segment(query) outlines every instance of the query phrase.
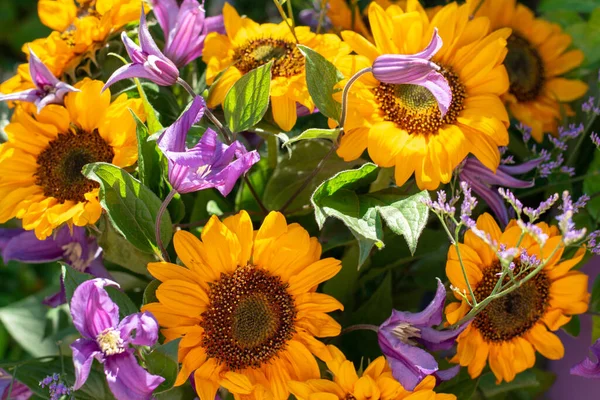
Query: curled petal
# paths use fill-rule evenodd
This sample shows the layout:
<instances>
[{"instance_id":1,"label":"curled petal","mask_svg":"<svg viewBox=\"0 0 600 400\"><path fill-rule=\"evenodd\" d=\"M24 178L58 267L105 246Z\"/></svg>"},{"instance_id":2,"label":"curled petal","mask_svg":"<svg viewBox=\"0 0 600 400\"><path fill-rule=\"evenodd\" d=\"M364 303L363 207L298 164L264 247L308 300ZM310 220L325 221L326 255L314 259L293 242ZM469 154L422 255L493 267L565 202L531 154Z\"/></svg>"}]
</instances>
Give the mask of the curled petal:
<instances>
[{"instance_id":1,"label":"curled petal","mask_svg":"<svg viewBox=\"0 0 600 400\"><path fill-rule=\"evenodd\" d=\"M157 20L162 29L166 36L171 30L175 25L177 20L179 7L176 0L151 0L152 9Z\"/></svg>"},{"instance_id":2,"label":"curled petal","mask_svg":"<svg viewBox=\"0 0 600 400\"><path fill-rule=\"evenodd\" d=\"M395 54L387 54L376 58L373 64L373 74L376 79L382 82L390 84L420 84L428 77L431 72L439 70L438 66L432 62L425 59L414 58L410 56Z\"/></svg>"},{"instance_id":3,"label":"curled petal","mask_svg":"<svg viewBox=\"0 0 600 400\"><path fill-rule=\"evenodd\" d=\"M143 5L142 5L138 35L141 48L144 53L148 55L153 55L160 58L165 57L156 44L149 31L147 25L146 17L145 12Z\"/></svg>"},{"instance_id":4,"label":"curled petal","mask_svg":"<svg viewBox=\"0 0 600 400\"><path fill-rule=\"evenodd\" d=\"M19 233L15 229L15 236L7 242L2 252L4 263L13 260L25 263L41 263L55 261L62 258L64 252L62 248L62 244L51 237L44 240L39 240L35 235L34 231L22 231Z\"/></svg>"},{"instance_id":5,"label":"curled petal","mask_svg":"<svg viewBox=\"0 0 600 400\"><path fill-rule=\"evenodd\" d=\"M429 44L424 50L411 56L415 57L429 59L430 59L440 50L443 45L443 42L438 32L438 28L434 28L433 34Z\"/></svg>"},{"instance_id":6,"label":"curled petal","mask_svg":"<svg viewBox=\"0 0 600 400\"><path fill-rule=\"evenodd\" d=\"M43 90L47 86L55 86L59 81L45 65L33 51L29 47L29 64L30 74L33 81L37 88Z\"/></svg>"},{"instance_id":7,"label":"curled petal","mask_svg":"<svg viewBox=\"0 0 600 400\"><path fill-rule=\"evenodd\" d=\"M163 152L185 152L186 148L186 137L188 132L194 124L198 122L203 116L206 105L204 99L200 96L196 96L193 100L189 108L183 112L181 116L170 126L166 129L157 141L158 146ZM210 128L203 136L201 141L212 132L216 135Z\"/></svg>"},{"instance_id":8,"label":"curled petal","mask_svg":"<svg viewBox=\"0 0 600 400\"><path fill-rule=\"evenodd\" d=\"M162 377L150 374L139 365L133 354L133 350L131 349L123 353L107 357L105 361L105 373L109 387L111 391L117 400L150 400L152 397L152 392L165 380Z\"/></svg>"},{"instance_id":9,"label":"curled petal","mask_svg":"<svg viewBox=\"0 0 600 400\"><path fill-rule=\"evenodd\" d=\"M39 89L27 89L27 90L6 94L0 94L0 101L22 101L29 102L33 103L39 99L40 99L43 94Z\"/></svg>"},{"instance_id":10,"label":"curled petal","mask_svg":"<svg viewBox=\"0 0 600 400\"><path fill-rule=\"evenodd\" d=\"M151 346L155 344L158 339L158 324L153 315L149 312L143 312L130 315L123 319L119 325L120 337L125 341L134 345Z\"/></svg>"},{"instance_id":11,"label":"curled petal","mask_svg":"<svg viewBox=\"0 0 600 400\"><path fill-rule=\"evenodd\" d=\"M510 175L518 175L526 173L531 171L539 166L543 161L542 157L537 159L531 160L519 165L501 165L497 168Z\"/></svg>"},{"instance_id":12,"label":"curled petal","mask_svg":"<svg viewBox=\"0 0 600 400\"><path fill-rule=\"evenodd\" d=\"M587 358L582 361L571 368L570 373L573 375L581 376L587 378L592 378L596 379L600 378L600 338L590 347L591 352L594 354L595 360L588 356Z\"/></svg>"},{"instance_id":13,"label":"curled petal","mask_svg":"<svg viewBox=\"0 0 600 400\"><path fill-rule=\"evenodd\" d=\"M442 117L446 114L451 104L452 100L452 92L447 80L445 79L443 75L437 72L431 72L430 74L421 85L430 91L435 98L438 104Z\"/></svg>"},{"instance_id":14,"label":"curled petal","mask_svg":"<svg viewBox=\"0 0 600 400\"><path fill-rule=\"evenodd\" d=\"M405 322L417 327L431 326L438 325L442 322L444 304L446 296L446 289L440 280L436 278L438 284L434 298L424 310L418 313L414 313L395 310L392 311L392 315L380 326L380 330L389 331L393 330L394 326L401 322Z\"/></svg>"},{"instance_id":15,"label":"curled petal","mask_svg":"<svg viewBox=\"0 0 600 400\"><path fill-rule=\"evenodd\" d=\"M107 286L119 286L117 283L107 279L100 278L96 278L84 282L77 287L73 295L71 302L70 309L74 325L85 338L94 339L107 328L113 328L117 326L119 322L119 311L118 307L110 298L104 287Z\"/></svg>"},{"instance_id":16,"label":"curled petal","mask_svg":"<svg viewBox=\"0 0 600 400\"><path fill-rule=\"evenodd\" d=\"M124 79L141 78L145 78L151 80L155 79L156 75L146 70L146 68L141 64L126 64L115 71L109 78L106 82L102 89L102 91L106 90L110 86L119 81Z\"/></svg>"},{"instance_id":17,"label":"curled petal","mask_svg":"<svg viewBox=\"0 0 600 400\"><path fill-rule=\"evenodd\" d=\"M133 40L129 38L126 32L122 32L121 37L122 41L129 56L133 63L138 63L143 64L146 58L141 47L136 44Z\"/></svg>"}]
</instances>

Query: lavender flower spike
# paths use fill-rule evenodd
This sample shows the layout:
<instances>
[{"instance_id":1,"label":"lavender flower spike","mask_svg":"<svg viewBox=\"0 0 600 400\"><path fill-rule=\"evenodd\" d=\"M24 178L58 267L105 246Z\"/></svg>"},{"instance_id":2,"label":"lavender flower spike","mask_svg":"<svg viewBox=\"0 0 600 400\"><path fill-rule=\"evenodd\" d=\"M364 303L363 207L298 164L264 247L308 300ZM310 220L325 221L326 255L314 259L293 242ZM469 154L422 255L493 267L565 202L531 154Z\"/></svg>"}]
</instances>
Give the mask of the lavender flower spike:
<instances>
[{"instance_id":1,"label":"lavender flower spike","mask_svg":"<svg viewBox=\"0 0 600 400\"><path fill-rule=\"evenodd\" d=\"M468 323L454 330L436 330L434 326L441 324L446 294L445 287L438 278L438 287L434 298L423 312L413 313L393 310L391 316L379 327L378 336L379 344L391 368L394 378L400 382L405 389L412 390L428 375L434 374L439 380L450 380L458 373L460 366L456 366L447 370L441 371L435 358L425 350L416 346L420 344L430 351L447 350L453 346L458 335L467 327Z\"/></svg>"},{"instance_id":2,"label":"lavender flower spike","mask_svg":"<svg viewBox=\"0 0 600 400\"><path fill-rule=\"evenodd\" d=\"M372 71L375 78L382 82L390 84L410 84L422 86L431 92L438 104L442 117L445 115L449 108L452 100L452 92L448 82L439 71L441 68L430 60L441 48L444 45L436 27L429 45L422 51L418 53L410 55L392 54L385 54L376 58L373 64Z\"/></svg>"},{"instance_id":3,"label":"lavender flower spike","mask_svg":"<svg viewBox=\"0 0 600 400\"><path fill-rule=\"evenodd\" d=\"M581 376L587 378L592 378L596 379L600 378L600 338L590 347L590 351L595 355L595 361L589 356L585 359L576 365L571 368L570 373L573 375Z\"/></svg>"},{"instance_id":4,"label":"lavender flower spike","mask_svg":"<svg viewBox=\"0 0 600 400\"><path fill-rule=\"evenodd\" d=\"M488 205L500 222L506 225L509 220L509 215L504 200L497 190L498 187L511 188L527 188L534 186L534 181L526 181L515 178L514 175L524 174L536 168L543 160L541 159L532 160L519 165L500 165L497 169L495 173L483 165L480 161L473 157L467 157L459 174L461 180L469 183L474 192L478 194Z\"/></svg>"},{"instance_id":5,"label":"lavender flower spike","mask_svg":"<svg viewBox=\"0 0 600 400\"><path fill-rule=\"evenodd\" d=\"M76 288L72 298L70 307L73 323L83 337L74 341L71 345L75 370L75 379L74 390L81 388L87 379L94 359L104 364L104 369L110 390L117 400L148 400L152 398L152 392L164 381L162 377L150 374L139 365L134 355L135 349L129 345L144 346L153 346L158 340L158 323L150 312L132 314L119 321L119 308L110 298L104 287L119 285L107 279L98 278L84 282Z\"/></svg>"},{"instance_id":6,"label":"lavender flower spike","mask_svg":"<svg viewBox=\"0 0 600 400\"><path fill-rule=\"evenodd\" d=\"M215 188L225 196L230 193L239 177L248 171L260 158L258 152L254 151L248 152L240 142L236 141L228 146L218 140L216 132L208 128L197 145L190 149L186 148L186 136L192 125L200 120L206 106L203 98L197 95L191 105L171 126L167 128L158 140L158 146L167 158L169 165L169 180L174 189L180 193L187 193L209 188Z\"/></svg>"},{"instance_id":7,"label":"lavender flower spike","mask_svg":"<svg viewBox=\"0 0 600 400\"><path fill-rule=\"evenodd\" d=\"M179 72L176 65L160 51L154 40L151 36L147 26L145 13L142 6L138 35L139 37L140 47L136 44L127 36L126 32L121 33L121 37L132 63L124 65L115 71L109 78L103 88L104 90L120 80L132 78L143 78L148 79L161 86L170 86L175 84L179 76Z\"/></svg>"},{"instance_id":8,"label":"lavender flower spike","mask_svg":"<svg viewBox=\"0 0 600 400\"><path fill-rule=\"evenodd\" d=\"M204 5L195 0L184 0L179 7L177 0L151 0L154 13L164 33L165 41L164 54L179 67L184 66L202 55L206 36L213 31L225 34L223 16L205 17Z\"/></svg>"},{"instance_id":9,"label":"lavender flower spike","mask_svg":"<svg viewBox=\"0 0 600 400\"><path fill-rule=\"evenodd\" d=\"M29 67L30 75L36 88L8 94L0 94L0 101L22 101L34 103L37 107L38 114L47 104L62 104L65 95L69 92L77 92L80 90L57 79L52 73L42 62L36 54L29 48L30 57L29 58Z\"/></svg>"}]
</instances>

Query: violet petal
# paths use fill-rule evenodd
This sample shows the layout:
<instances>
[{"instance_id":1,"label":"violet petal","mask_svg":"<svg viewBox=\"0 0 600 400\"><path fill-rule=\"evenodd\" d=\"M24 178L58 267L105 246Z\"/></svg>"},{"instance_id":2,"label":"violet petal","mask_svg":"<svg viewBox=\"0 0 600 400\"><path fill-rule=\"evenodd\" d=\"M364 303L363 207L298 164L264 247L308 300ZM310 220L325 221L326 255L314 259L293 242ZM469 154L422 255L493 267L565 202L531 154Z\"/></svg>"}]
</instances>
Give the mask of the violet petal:
<instances>
[{"instance_id":1,"label":"violet petal","mask_svg":"<svg viewBox=\"0 0 600 400\"><path fill-rule=\"evenodd\" d=\"M594 355L596 359L595 361L589 356L585 359L571 368L569 372L573 375L581 376L587 378L591 378L596 379L600 378L600 338L591 346L590 350Z\"/></svg>"},{"instance_id":2,"label":"violet petal","mask_svg":"<svg viewBox=\"0 0 600 400\"><path fill-rule=\"evenodd\" d=\"M526 173L531 171L536 168L544 161L542 158L537 158L539 159L530 160L526 162L519 165L500 165L498 168L509 174L514 175L518 175Z\"/></svg>"},{"instance_id":3,"label":"violet petal","mask_svg":"<svg viewBox=\"0 0 600 400\"><path fill-rule=\"evenodd\" d=\"M182 114L172 125L167 128L159 138L157 142L159 148L164 152L168 151L179 152L184 152L186 149L186 137L188 132L194 124L198 122L202 118L206 105L204 99L200 96L196 96L193 100L190 107L182 113Z\"/></svg>"},{"instance_id":4,"label":"violet petal","mask_svg":"<svg viewBox=\"0 0 600 400\"><path fill-rule=\"evenodd\" d=\"M84 385L89 375L94 358L102 354L98 345L94 340L81 338L74 341L70 346L72 350L75 374L75 381L73 389L77 390Z\"/></svg>"},{"instance_id":5,"label":"violet petal","mask_svg":"<svg viewBox=\"0 0 600 400\"><path fill-rule=\"evenodd\" d=\"M56 261L62 258L64 252L61 246L63 244L57 242L51 236L44 240L39 240L35 235L34 231L24 231L7 243L2 253L3 258L5 262L13 260L25 263L39 263Z\"/></svg>"},{"instance_id":6,"label":"violet petal","mask_svg":"<svg viewBox=\"0 0 600 400\"><path fill-rule=\"evenodd\" d=\"M59 81L45 65L33 51L29 47L29 65L30 75L33 81L37 88L45 91L45 86L55 86Z\"/></svg>"},{"instance_id":7,"label":"violet petal","mask_svg":"<svg viewBox=\"0 0 600 400\"><path fill-rule=\"evenodd\" d=\"M120 286L111 280L100 278L96 278L84 282L77 287L71 300L70 309L74 325L83 336L90 339L95 339L98 334L109 328L113 328L117 326L119 322L119 311L118 307L110 298L104 287L107 286Z\"/></svg>"},{"instance_id":8,"label":"violet petal","mask_svg":"<svg viewBox=\"0 0 600 400\"><path fill-rule=\"evenodd\" d=\"M176 0L151 0L152 9L156 18L158 21L166 37L168 33L174 27L177 20L179 7Z\"/></svg>"},{"instance_id":9,"label":"violet petal","mask_svg":"<svg viewBox=\"0 0 600 400\"><path fill-rule=\"evenodd\" d=\"M452 92L450 87L447 81L441 73L435 72L431 72L427 78L421 85L428 89L436 99L442 115L442 117L446 114L451 104L452 100Z\"/></svg>"},{"instance_id":10,"label":"violet petal","mask_svg":"<svg viewBox=\"0 0 600 400\"><path fill-rule=\"evenodd\" d=\"M134 345L147 346L152 346L158 341L158 324L153 315L149 312L143 312L130 315L124 318L120 323L118 327L120 332L120 336L126 343L130 343Z\"/></svg>"},{"instance_id":11,"label":"violet petal","mask_svg":"<svg viewBox=\"0 0 600 400\"><path fill-rule=\"evenodd\" d=\"M420 338L416 339L417 342L422 343L427 350L432 351L448 350L455 345L456 339L470 323L466 323L455 329L438 330L434 328L426 327L420 328Z\"/></svg>"},{"instance_id":12,"label":"violet petal","mask_svg":"<svg viewBox=\"0 0 600 400\"><path fill-rule=\"evenodd\" d=\"M443 308L446 296L446 289L438 277L437 280L437 286L436 293L433 300L429 304L423 311L416 313L392 310L392 315L381 325L380 329L386 330L393 329L395 324L399 322L406 322L417 327L439 325L443 319Z\"/></svg>"},{"instance_id":13,"label":"violet petal","mask_svg":"<svg viewBox=\"0 0 600 400\"><path fill-rule=\"evenodd\" d=\"M28 89L23 91L6 94L0 94L0 101L22 101L29 102L33 103L40 98L42 94L39 89Z\"/></svg>"},{"instance_id":14,"label":"violet petal","mask_svg":"<svg viewBox=\"0 0 600 400\"><path fill-rule=\"evenodd\" d=\"M102 91L106 90L110 86L119 81L126 79L139 78L143 78L148 79L154 81L156 77L155 75L146 70L143 64L126 64L115 71L109 78L103 86Z\"/></svg>"},{"instance_id":15,"label":"violet petal","mask_svg":"<svg viewBox=\"0 0 600 400\"><path fill-rule=\"evenodd\" d=\"M104 365L104 369L108 384L111 391L117 400L150 400L152 397L152 393L164 380L164 378L156 375L151 375L139 365L133 354L133 349L129 349L123 353L107 357Z\"/></svg>"}]
</instances>

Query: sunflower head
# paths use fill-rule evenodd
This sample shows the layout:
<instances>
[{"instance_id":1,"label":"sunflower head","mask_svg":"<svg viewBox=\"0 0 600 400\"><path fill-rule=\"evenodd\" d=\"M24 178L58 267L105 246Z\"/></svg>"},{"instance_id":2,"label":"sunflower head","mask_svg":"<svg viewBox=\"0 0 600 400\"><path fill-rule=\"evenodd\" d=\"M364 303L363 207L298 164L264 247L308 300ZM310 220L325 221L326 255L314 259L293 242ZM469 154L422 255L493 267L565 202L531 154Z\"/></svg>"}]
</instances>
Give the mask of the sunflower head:
<instances>
[{"instance_id":1,"label":"sunflower head","mask_svg":"<svg viewBox=\"0 0 600 400\"><path fill-rule=\"evenodd\" d=\"M213 399L217 389L222 385L235 395L250 395L253 399L266 394L277 399L288 399L289 391L286 385L288 380L317 379L320 375L315 356L329 362L331 356L325 345L314 338L339 335L340 325L325 313L343 308L341 304L328 295L316 293L317 286L337 273L341 267L339 261L333 258L321 259L321 245L297 224L287 224L283 214L271 212L256 232L246 211L220 221L215 215L202 230L201 241L189 232L177 231L174 237L175 249L184 266L166 263L153 263L148 266L150 273L162 282L156 292L158 302L145 305L143 309L153 313L162 328L162 333L168 341L182 337L179 346L179 361L183 364L175 385L182 385L193 372L196 389L201 400Z\"/></svg>"},{"instance_id":2,"label":"sunflower head","mask_svg":"<svg viewBox=\"0 0 600 400\"><path fill-rule=\"evenodd\" d=\"M507 52L505 63L510 81L509 91L502 97L507 103L512 114L522 123L532 128L532 136L540 143L544 132L557 133L558 124L565 110L570 114L571 110L565 103L581 98L587 91L587 85L579 80L567 79L562 76L582 64L585 55L579 50L569 48L573 39L569 35L563 32L559 25L551 23L535 16L532 10L514 0L484 1L476 15L489 18L492 29L511 28L513 32L508 39ZM481 2L477 0L467 0L473 10Z\"/></svg>"},{"instance_id":3,"label":"sunflower head","mask_svg":"<svg viewBox=\"0 0 600 400\"><path fill-rule=\"evenodd\" d=\"M584 313L587 309L589 300L587 289L587 275L571 270L583 257L585 250L581 249L571 258L561 260L564 250L561 237L557 228L543 223L536 224L549 238L542 248L530 235L521 236L521 229L513 219L503 233L489 214L484 214L477 220L477 228L489 234L499 244L510 248L519 247L520 253L514 259L513 275L521 279L527 274L519 275L525 263L538 262L556 251L552 257L534 277L520 285L512 292L489 303L474 319L458 338L457 354L452 361L467 367L472 378L478 377L488 361L490 366L498 381L511 381L516 374L534 366L536 350L546 357L552 359L561 359L565 351L560 340L553 332L570 321L572 315ZM469 282L478 301L482 301L492 293L502 270L500 262L491 248L469 230L464 237L464 243L457 244ZM453 245L449 250L446 271L451 283L461 291L467 288L456 249ZM447 320L453 324L467 314L470 308L466 300L447 305L446 312Z\"/></svg>"},{"instance_id":4,"label":"sunflower head","mask_svg":"<svg viewBox=\"0 0 600 400\"><path fill-rule=\"evenodd\" d=\"M320 379L311 379L304 382L292 381L287 385L298 400L321 399L329 399L350 400L376 398L383 400L397 400L419 398L434 400L455 400L456 396L448 394L435 393L433 389L437 383L433 376L428 376L412 391L405 390L393 376L385 357L381 356L370 363L359 376L353 363L345 358L344 354L334 346L328 345L328 351L332 354L326 366L333 376L333 382Z\"/></svg>"},{"instance_id":5,"label":"sunflower head","mask_svg":"<svg viewBox=\"0 0 600 400\"><path fill-rule=\"evenodd\" d=\"M443 43L442 47L431 59L440 69L452 92L452 99L448 111L443 117L431 92L422 86L403 84L387 84L379 81L371 74L364 74L350 90L348 116L338 154L346 160L357 159L366 149L374 162L383 167L395 167L396 185L403 185L414 173L418 186L422 189L434 190L442 183L449 182L452 172L469 153L473 154L488 168L495 171L500 159L498 147L508 144L508 115L499 97L508 89L508 77L502 63L507 53L506 44L511 30L503 29L490 33L489 24L485 18L469 19L469 6L452 3L442 8L430 18L416 0L408 0L404 10L397 5L389 5L385 10L375 2L369 6L368 13L373 39L373 43L353 31L342 31L342 37L358 55L339 57L336 66L348 77L360 70L373 65L376 58L385 54L415 54L426 48L436 27Z\"/></svg>"},{"instance_id":6,"label":"sunflower head","mask_svg":"<svg viewBox=\"0 0 600 400\"><path fill-rule=\"evenodd\" d=\"M100 215L101 209L97 198L99 185L80 174L83 165L94 162L109 162L121 167L131 166L137 159L137 149L135 123L129 111L133 110L140 118L144 119L143 107L139 99L128 100L125 93L112 102L109 90L101 93L103 82L85 79L74 86L81 91L66 94L64 106L51 104L43 108L39 114L31 113L19 106L15 110L12 121L5 129L9 140L0 146L0 166L4 172L0 178L1 213L0 221L5 222L13 217L21 218L25 229L35 229L36 237L43 239L50 235L54 229L64 223L82 226L96 222Z\"/></svg>"},{"instance_id":7,"label":"sunflower head","mask_svg":"<svg viewBox=\"0 0 600 400\"><path fill-rule=\"evenodd\" d=\"M209 94L208 103L209 107L214 107L222 103L228 91L239 78L250 71L269 62L273 62L271 76L271 107L274 121L283 129L287 131L294 127L297 117L296 107L299 103L312 111L315 107L306 87L305 64L304 57L298 49L297 44L308 46L330 60L340 55L349 53L349 47L341 42L337 36L332 34L318 35L311 32L309 27L304 26L296 27L293 34L286 22L278 24L259 24L247 18L242 18L231 5L225 3L223 12L226 35L211 33L207 36L203 53L203 60L207 65L207 83L212 85Z\"/></svg>"}]
</instances>

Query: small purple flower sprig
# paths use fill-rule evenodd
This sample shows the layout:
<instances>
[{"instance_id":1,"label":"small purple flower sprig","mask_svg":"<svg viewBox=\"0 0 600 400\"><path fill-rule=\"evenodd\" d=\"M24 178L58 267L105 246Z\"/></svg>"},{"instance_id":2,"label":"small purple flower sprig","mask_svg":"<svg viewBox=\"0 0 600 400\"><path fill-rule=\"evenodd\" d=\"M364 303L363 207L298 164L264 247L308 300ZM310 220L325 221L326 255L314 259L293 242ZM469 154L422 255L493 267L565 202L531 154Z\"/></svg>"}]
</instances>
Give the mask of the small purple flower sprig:
<instances>
[{"instance_id":1,"label":"small purple flower sprig","mask_svg":"<svg viewBox=\"0 0 600 400\"><path fill-rule=\"evenodd\" d=\"M41 388L47 388L49 391L49 400L57 400L65 396L69 396L66 398L73 399L72 391L73 393L73 388L66 385L62 378L60 374L55 373L52 375L50 375L43 379L39 384Z\"/></svg>"},{"instance_id":2,"label":"small purple flower sprig","mask_svg":"<svg viewBox=\"0 0 600 400\"><path fill-rule=\"evenodd\" d=\"M589 198L586 194L574 202L566 190L562 195L562 203L559 208L560 214L556 217L561 234L561 241L552 249L542 252L540 257L528 253L521 246L523 239L528 236L534 239L543 250L549 238L535 222L545 213L550 210L559 199L558 194L554 194L535 208L524 207L522 203L509 189L499 188L498 193L513 210L516 215L516 225L521 229L521 235L513 248L495 241L489 233L479 228L472 215L478 201L473 195L469 184L463 180L460 184L460 191L448 200L449 196L443 190L439 191L437 200L428 199L423 202L438 218L447 234L451 244L455 248L465 281L468 290L451 287L454 292L468 303L471 308L468 314L453 326L458 326L472 319L492 301L507 295L538 274L560 249L570 245L582 245L586 239L593 251L600 253L598 242L600 231L594 232L585 238L586 229L577 229L573 221L574 215L584 207ZM489 246L496 255L502 267L501 272L497 274L498 280L490 295L483 299L477 299L467 277L467 270L462 260L459 239L465 228ZM461 196L463 200L460 207L460 215L456 217L456 208ZM520 267L515 272L515 261L517 257ZM523 220L526 215L528 221Z\"/></svg>"}]
</instances>

